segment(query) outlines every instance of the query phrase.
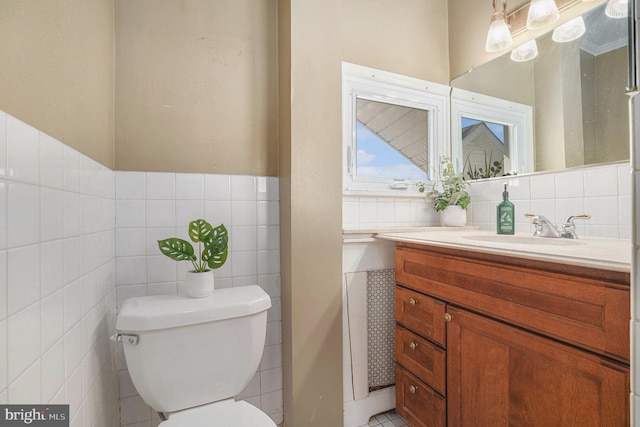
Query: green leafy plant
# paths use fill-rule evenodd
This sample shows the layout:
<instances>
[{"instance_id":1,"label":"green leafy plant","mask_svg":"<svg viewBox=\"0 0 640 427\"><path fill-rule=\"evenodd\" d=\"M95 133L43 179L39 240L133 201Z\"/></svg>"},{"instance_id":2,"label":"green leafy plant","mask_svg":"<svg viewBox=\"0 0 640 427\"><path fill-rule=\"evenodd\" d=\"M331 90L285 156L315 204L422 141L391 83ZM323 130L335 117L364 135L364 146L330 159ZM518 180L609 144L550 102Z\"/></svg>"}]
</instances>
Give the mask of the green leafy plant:
<instances>
[{"instance_id":1,"label":"green leafy plant","mask_svg":"<svg viewBox=\"0 0 640 427\"><path fill-rule=\"evenodd\" d=\"M190 238L193 242L198 244L198 250L199 258L196 254L193 245L189 242L183 239L177 238L170 238L162 240L158 240L159 249L163 254L176 261L191 261L194 267L196 272L205 272L207 268L216 269L222 266L226 261L228 254L228 232L225 226L222 224L214 228L210 223L203 219L197 219L190 222L188 232Z\"/></svg>"},{"instance_id":2,"label":"green leafy plant","mask_svg":"<svg viewBox=\"0 0 640 427\"><path fill-rule=\"evenodd\" d=\"M471 165L470 158L471 153L467 156L463 170L467 170L467 174L470 179L475 180L479 179L496 177L503 170L504 166L504 161L492 161L492 151L489 155L488 159L486 151L484 154L485 159L485 163L484 168Z\"/></svg>"},{"instance_id":3,"label":"green leafy plant","mask_svg":"<svg viewBox=\"0 0 640 427\"><path fill-rule=\"evenodd\" d=\"M435 209L439 212L443 210L448 206L453 205L458 205L464 209L468 208L471 198L467 190L469 184L465 181L462 175L456 172L453 163L450 158L444 156L441 161L440 168L437 179L429 195L435 198Z\"/></svg>"}]
</instances>

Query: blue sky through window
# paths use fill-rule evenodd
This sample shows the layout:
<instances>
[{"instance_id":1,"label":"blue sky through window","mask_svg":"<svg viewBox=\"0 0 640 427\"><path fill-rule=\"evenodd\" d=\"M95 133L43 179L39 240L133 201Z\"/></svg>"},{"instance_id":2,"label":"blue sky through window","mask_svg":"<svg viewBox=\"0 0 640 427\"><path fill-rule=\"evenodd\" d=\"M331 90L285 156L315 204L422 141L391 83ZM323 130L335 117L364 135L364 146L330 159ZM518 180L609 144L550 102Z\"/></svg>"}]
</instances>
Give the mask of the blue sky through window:
<instances>
[{"instance_id":1,"label":"blue sky through window","mask_svg":"<svg viewBox=\"0 0 640 427\"><path fill-rule=\"evenodd\" d=\"M505 125L484 121L485 124L498 139L503 143L505 142ZM462 117L461 121L461 125L462 129L482 122L481 120L478 120Z\"/></svg>"},{"instance_id":2,"label":"blue sky through window","mask_svg":"<svg viewBox=\"0 0 640 427\"><path fill-rule=\"evenodd\" d=\"M421 180L425 181L427 177L425 172L416 166L409 160L393 148L380 139L380 138L359 122L356 122L356 147L357 151L356 168L356 175L360 177L370 177L396 179L408 179Z\"/></svg>"}]
</instances>

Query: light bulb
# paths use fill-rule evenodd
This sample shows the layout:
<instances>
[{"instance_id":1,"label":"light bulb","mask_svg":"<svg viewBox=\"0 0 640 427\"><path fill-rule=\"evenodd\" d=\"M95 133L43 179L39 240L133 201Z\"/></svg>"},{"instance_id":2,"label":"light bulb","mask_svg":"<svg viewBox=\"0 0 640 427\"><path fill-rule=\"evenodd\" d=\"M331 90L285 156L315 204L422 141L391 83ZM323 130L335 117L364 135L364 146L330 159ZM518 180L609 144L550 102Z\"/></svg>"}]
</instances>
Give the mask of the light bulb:
<instances>
[{"instance_id":1,"label":"light bulb","mask_svg":"<svg viewBox=\"0 0 640 427\"><path fill-rule=\"evenodd\" d=\"M552 39L556 42L560 42L560 43L573 41L579 38L584 34L586 30L584 22L582 16L578 16L555 28L553 32Z\"/></svg>"},{"instance_id":2,"label":"light bulb","mask_svg":"<svg viewBox=\"0 0 640 427\"><path fill-rule=\"evenodd\" d=\"M496 52L507 48L512 45L513 42L510 30L505 18L506 10L506 0L493 0L493 12L491 16L490 25L487 36L485 47L487 52ZM501 7L499 11L498 3L499 2Z\"/></svg>"},{"instance_id":3,"label":"light bulb","mask_svg":"<svg viewBox=\"0 0 640 427\"><path fill-rule=\"evenodd\" d=\"M495 20L492 16L492 19L487 36L486 45L486 52L496 52L507 48L512 45L513 42L510 31L503 17L495 17Z\"/></svg>"},{"instance_id":4,"label":"light bulb","mask_svg":"<svg viewBox=\"0 0 640 427\"><path fill-rule=\"evenodd\" d=\"M613 18L626 18L628 15L628 0L609 0L605 9L606 16Z\"/></svg>"},{"instance_id":5,"label":"light bulb","mask_svg":"<svg viewBox=\"0 0 640 427\"><path fill-rule=\"evenodd\" d=\"M534 39L512 50L510 57L514 62L525 62L534 59L538 54L538 50L536 40Z\"/></svg>"},{"instance_id":6,"label":"light bulb","mask_svg":"<svg viewBox=\"0 0 640 427\"><path fill-rule=\"evenodd\" d=\"M559 12L555 3L554 0L532 0L529 9L526 27L529 30L535 30L540 29L554 22L559 19Z\"/></svg>"}]
</instances>

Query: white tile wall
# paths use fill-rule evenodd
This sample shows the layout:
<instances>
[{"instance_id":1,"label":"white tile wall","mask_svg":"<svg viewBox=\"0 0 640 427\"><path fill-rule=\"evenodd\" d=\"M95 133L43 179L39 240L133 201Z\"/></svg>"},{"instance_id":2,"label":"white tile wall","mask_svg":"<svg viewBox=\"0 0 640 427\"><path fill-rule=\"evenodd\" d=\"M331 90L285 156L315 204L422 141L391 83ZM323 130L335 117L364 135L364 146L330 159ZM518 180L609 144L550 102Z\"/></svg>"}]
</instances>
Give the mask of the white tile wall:
<instances>
[{"instance_id":1,"label":"white tile wall","mask_svg":"<svg viewBox=\"0 0 640 427\"><path fill-rule=\"evenodd\" d=\"M398 197L344 196L343 201L343 229L347 230L370 229L395 227L435 226L439 224L439 216L426 196Z\"/></svg>"},{"instance_id":2,"label":"white tile wall","mask_svg":"<svg viewBox=\"0 0 640 427\"><path fill-rule=\"evenodd\" d=\"M188 238L188 222L198 218L204 218L215 226L223 222L228 229L230 237L230 252L226 264L215 271L215 287L220 288L258 284L272 297L272 307L268 313L267 334L263 358L258 371L252 381L239 397L260 408L279 424L283 421L282 378L282 353L280 276L279 207L278 179L271 177L199 174L123 172L117 171L116 176L116 274L118 307L128 297L163 294L183 294L184 277L191 264L187 262L176 262L162 255L158 249L157 240L172 237ZM119 361L120 388L123 426L156 425L159 421L139 397L130 380L122 354Z\"/></svg>"},{"instance_id":3,"label":"white tile wall","mask_svg":"<svg viewBox=\"0 0 640 427\"><path fill-rule=\"evenodd\" d=\"M531 222L524 217L525 213L542 214L555 223L563 223L569 215L586 213L592 215L590 220L576 220L578 236L618 238L630 239L632 231L631 200L631 169L628 162L610 165L591 167L562 172L538 174L529 176L503 178L471 183L472 202L469 209L470 223L487 230L496 230L496 206L502 199L503 185L508 182L509 199L514 203L516 211L516 233L532 233Z\"/></svg>"},{"instance_id":4,"label":"white tile wall","mask_svg":"<svg viewBox=\"0 0 640 427\"><path fill-rule=\"evenodd\" d=\"M118 381L116 365L117 347L107 339L115 330L115 177L113 172L71 148L4 112L0 112L0 403L70 403L71 425L84 426L119 426Z\"/></svg>"},{"instance_id":5,"label":"white tile wall","mask_svg":"<svg viewBox=\"0 0 640 427\"><path fill-rule=\"evenodd\" d=\"M530 222L523 215L530 212L547 216L553 223L562 223L568 216L584 213L590 214L592 219L582 222L576 220L578 235L597 237L631 238L632 221L631 210L631 171L628 163L591 167L569 171L471 182L470 191L472 201L467 214L469 225L476 225L482 229L496 230L496 206L501 201L504 183L509 183L509 195L516 208L516 233L532 233ZM344 196L343 201L343 229L349 230L415 226L439 226L439 218L431 199L426 197L410 197L402 198L392 197Z\"/></svg>"}]
</instances>

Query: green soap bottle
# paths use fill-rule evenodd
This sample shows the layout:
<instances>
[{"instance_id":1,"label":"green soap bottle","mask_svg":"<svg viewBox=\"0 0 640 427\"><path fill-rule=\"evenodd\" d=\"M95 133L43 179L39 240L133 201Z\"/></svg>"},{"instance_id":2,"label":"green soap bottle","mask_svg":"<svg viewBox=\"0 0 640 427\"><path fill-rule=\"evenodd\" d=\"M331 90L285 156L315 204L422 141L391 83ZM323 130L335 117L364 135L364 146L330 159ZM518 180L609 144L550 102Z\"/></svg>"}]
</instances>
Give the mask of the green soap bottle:
<instances>
[{"instance_id":1,"label":"green soap bottle","mask_svg":"<svg viewBox=\"0 0 640 427\"><path fill-rule=\"evenodd\" d=\"M503 197L503 201L497 206L497 234L514 234L515 230L515 226L514 222L515 216L515 208L513 203L509 201L508 197L507 184L505 184L504 187Z\"/></svg>"}]
</instances>

